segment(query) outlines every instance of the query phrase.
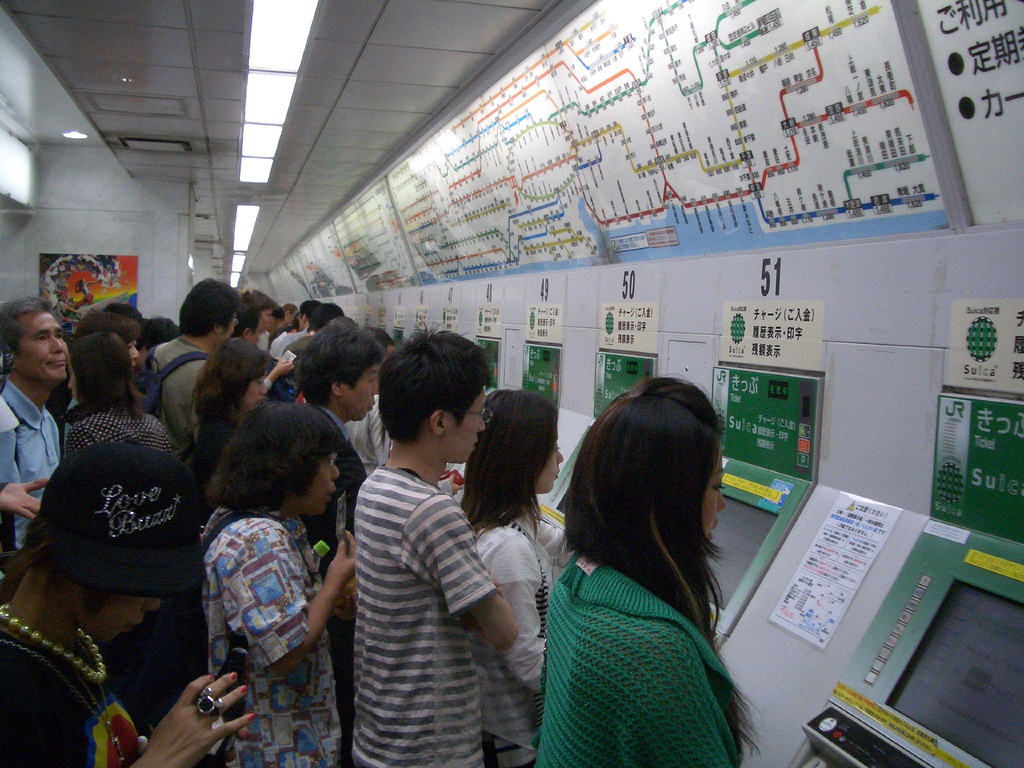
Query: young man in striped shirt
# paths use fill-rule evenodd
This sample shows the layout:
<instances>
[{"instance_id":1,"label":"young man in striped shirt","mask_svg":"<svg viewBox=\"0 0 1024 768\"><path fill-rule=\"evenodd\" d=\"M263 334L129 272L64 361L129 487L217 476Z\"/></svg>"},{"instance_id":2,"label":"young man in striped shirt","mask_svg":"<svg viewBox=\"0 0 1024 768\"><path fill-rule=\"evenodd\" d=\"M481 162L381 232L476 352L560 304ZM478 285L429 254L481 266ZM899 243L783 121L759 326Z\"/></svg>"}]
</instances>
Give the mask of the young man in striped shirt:
<instances>
[{"instance_id":1,"label":"young man in striped shirt","mask_svg":"<svg viewBox=\"0 0 1024 768\"><path fill-rule=\"evenodd\" d=\"M356 558L358 597L355 645L356 720L353 754L355 765L370 768L477 768L483 764L479 689L466 632L479 630L487 641L505 651L516 639L517 629L510 605L502 598L477 553L473 531L457 502L436 487L448 463L466 462L489 415L483 408L488 365L478 345L451 332L420 332L400 347L382 364L379 382L379 411L393 446L388 463L374 472L361 487L355 512Z\"/></svg>"}]
</instances>

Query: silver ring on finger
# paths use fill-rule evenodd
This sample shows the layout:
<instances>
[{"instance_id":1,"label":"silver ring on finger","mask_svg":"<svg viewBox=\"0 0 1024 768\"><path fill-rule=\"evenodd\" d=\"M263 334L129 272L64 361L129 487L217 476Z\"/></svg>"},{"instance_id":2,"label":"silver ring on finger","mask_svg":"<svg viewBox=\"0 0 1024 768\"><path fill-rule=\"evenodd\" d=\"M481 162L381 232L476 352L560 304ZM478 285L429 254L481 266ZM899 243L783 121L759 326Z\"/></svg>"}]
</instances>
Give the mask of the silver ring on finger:
<instances>
[{"instance_id":1,"label":"silver ring on finger","mask_svg":"<svg viewBox=\"0 0 1024 768\"><path fill-rule=\"evenodd\" d=\"M222 708L223 704L220 699L216 699L210 694L205 694L198 697L196 701L196 706L200 715L207 716L217 716Z\"/></svg>"}]
</instances>

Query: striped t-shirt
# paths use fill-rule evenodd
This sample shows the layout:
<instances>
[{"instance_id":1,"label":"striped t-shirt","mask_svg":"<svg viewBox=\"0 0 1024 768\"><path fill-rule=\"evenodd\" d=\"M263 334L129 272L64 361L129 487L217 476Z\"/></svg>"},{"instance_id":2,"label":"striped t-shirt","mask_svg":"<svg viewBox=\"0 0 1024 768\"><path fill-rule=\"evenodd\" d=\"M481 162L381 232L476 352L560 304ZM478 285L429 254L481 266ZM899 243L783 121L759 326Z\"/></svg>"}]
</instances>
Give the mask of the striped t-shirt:
<instances>
[{"instance_id":1,"label":"striped t-shirt","mask_svg":"<svg viewBox=\"0 0 1024 768\"><path fill-rule=\"evenodd\" d=\"M457 617L497 591L478 554L473 529L453 498L408 472L381 467L363 483L355 510L356 566L358 589L355 647L356 714L353 752L356 765L378 768L457 768L482 765L480 690L466 634Z\"/></svg>"}]
</instances>

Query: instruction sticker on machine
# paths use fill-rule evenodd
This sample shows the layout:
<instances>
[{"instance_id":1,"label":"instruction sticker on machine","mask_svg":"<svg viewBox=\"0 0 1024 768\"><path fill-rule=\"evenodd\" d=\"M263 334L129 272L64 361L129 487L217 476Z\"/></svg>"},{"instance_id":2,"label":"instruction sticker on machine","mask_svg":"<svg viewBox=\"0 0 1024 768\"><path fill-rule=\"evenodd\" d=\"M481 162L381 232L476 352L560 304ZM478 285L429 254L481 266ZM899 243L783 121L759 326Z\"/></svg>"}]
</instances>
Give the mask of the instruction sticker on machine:
<instances>
[{"instance_id":1,"label":"instruction sticker on machine","mask_svg":"<svg viewBox=\"0 0 1024 768\"><path fill-rule=\"evenodd\" d=\"M405 329L405 306L394 306L393 327L395 329Z\"/></svg>"},{"instance_id":2,"label":"instruction sticker on machine","mask_svg":"<svg viewBox=\"0 0 1024 768\"><path fill-rule=\"evenodd\" d=\"M770 617L771 622L822 650L826 648L862 581L899 517L901 509L841 492Z\"/></svg>"},{"instance_id":3,"label":"instruction sticker on machine","mask_svg":"<svg viewBox=\"0 0 1024 768\"><path fill-rule=\"evenodd\" d=\"M824 302L819 300L791 302L726 302L723 308L721 361L813 371L822 371Z\"/></svg>"},{"instance_id":4,"label":"instruction sticker on machine","mask_svg":"<svg viewBox=\"0 0 1024 768\"><path fill-rule=\"evenodd\" d=\"M476 335L479 337L492 338L496 339L500 338L501 328L501 309L499 305L485 305L478 308L477 321L477 330Z\"/></svg>"},{"instance_id":5,"label":"instruction sticker on machine","mask_svg":"<svg viewBox=\"0 0 1024 768\"><path fill-rule=\"evenodd\" d=\"M377 306L377 319L376 325L380 328L384 329L386 327L387 311L387 307L384 303Z\"/></svg>"},{"instance_id":6,"label":"instruction sticker on machine","mask_svg":"<svg viewBox=\"0 0 1024 768\"><path fill-rule=\"evenodd\" d=\"M950 386L987 390L1024 395L1024 300L956 300L952 305L950 325L950 347L945 383Z\"/></svg>"},{"instance_id":7,"label":"instruction sticker on machine","mask_svg":"<svg viewBox=\"0 0 1024 768\"><path fill-rule=\"evenodd\" d=\"M657 354L658 303L651 303L628 302L626 303L606 303L601 305L600 324L602 335L600 345L601 349L639 352L649 354Z\"/></svg>"},{"instance_id":8,"label":"instruction sticker on machine","mask_svg":"<svg viewBox=\"0 0 1024 768\"><path fill-rule=\"evenodd\" d=\"M425 305L420 305L415 308L415 330L426 330L427 326L429 307Z\"/></svg>"},{"instance_id":9,"label":"instruction sticker on machine","mask_svg":"<svg viewBox=\"0 0 1024 768\"><path fill-rule=\"evenodd\" d=\"M527 317L526 340L561 345L563 338L562 328L563 312L563 306L559 304L532 304L527 306Z\"/></svg>"}]
</instances>

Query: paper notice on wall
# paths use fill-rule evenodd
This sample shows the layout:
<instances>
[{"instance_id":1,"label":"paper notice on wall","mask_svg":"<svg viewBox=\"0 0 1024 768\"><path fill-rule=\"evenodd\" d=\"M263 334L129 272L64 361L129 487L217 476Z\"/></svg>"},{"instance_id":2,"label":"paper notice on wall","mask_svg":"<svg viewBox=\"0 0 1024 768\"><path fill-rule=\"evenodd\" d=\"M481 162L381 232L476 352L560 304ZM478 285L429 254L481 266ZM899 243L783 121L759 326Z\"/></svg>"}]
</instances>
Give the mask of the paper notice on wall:
<instances>
[{"instance_id":1,"label":"paper notice on wall","mask_svg":"<svg viewBox=\"0 0 1024 768\"><path fill-rule=\"evenodd\" d=\"M841 492L770 617L771 622L822 650L826 648L862 581L899 517L901 509Z\"/></svg>"}]
</instances>

